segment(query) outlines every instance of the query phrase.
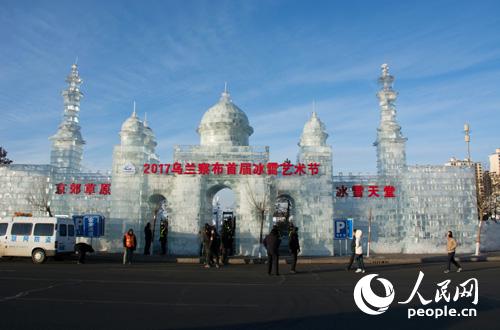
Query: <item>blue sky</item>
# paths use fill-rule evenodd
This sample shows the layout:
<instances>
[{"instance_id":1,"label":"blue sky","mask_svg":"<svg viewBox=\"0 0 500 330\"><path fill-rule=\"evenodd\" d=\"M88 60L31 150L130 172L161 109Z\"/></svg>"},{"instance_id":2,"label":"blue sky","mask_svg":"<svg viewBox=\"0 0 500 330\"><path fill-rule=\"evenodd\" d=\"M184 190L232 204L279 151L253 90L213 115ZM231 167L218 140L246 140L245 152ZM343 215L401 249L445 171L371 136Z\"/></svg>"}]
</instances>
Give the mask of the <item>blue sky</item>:
<instances>
[{"instance_id":1,"label":"blue sky","mask_svg":"<svg viewBox=\"0 0 500 330\"><path fill-rule=\"evenodd\" d=\"M500 3L496 1L206 1L22 1L1 0L0 7L0 143L16 163L48 163L50 152L49 136L55 133L62 116L62 100L60 93L65 86L64 80L77 55L85 95L81 106L82 131L85 141L84 165L91 169L111 169L111 148L119 142L118 132L122 123L131 113L134 99L141 116L145 111L159 142L157 151L163 161L170 161L174 144L197 144L200 140L195 130L204 112L217 101L226 80L234 102L247 113L254 131L249 143L255 145L270 145L272 160L295 159L300 135L315 100L317 112L326 125L333 150L334 172L376 172L374 140L379 116L376 81L382 63L388 62L396 79L395 88L399 93L398 118L407 139L408 164L444 164L452 155L464 159L466 152L462 131L464 122L469 122L472 129L472 157L486 163L487 156L500 146Z\"/></svg>"}]
</instances>

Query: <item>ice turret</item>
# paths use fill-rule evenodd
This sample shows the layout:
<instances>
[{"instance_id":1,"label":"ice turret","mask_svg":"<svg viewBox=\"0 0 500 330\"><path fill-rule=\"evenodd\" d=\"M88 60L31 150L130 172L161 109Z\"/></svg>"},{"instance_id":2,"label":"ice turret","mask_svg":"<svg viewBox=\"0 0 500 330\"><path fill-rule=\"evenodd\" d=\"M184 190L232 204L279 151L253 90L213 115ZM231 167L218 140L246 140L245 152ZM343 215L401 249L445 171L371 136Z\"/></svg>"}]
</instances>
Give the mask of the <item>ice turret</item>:
<instances>
[{"instance_id":1,"label":"ice turret","mask_svg":"<svg viewBox=\"0 0 500 330\"><path fill-rule=\"evenodd\" d=\"M131 115L122 125L120 133L121 143L122 146L143 146L145 138L144 130L144 126L137 116L135 102L134 103L134 107L133 111Z\"/></svg>"},{"instance_id":2,"label":"ice turret","mask_svg":"<svg viewBox=\"0 0 500 330\"><path fill-rule=\"evenodd\" d=\"M70 73L66 79L68 86L62 93L64 104L64 112L63 119L56 134L49 138L52 142L51 159L51 164L59 171L67 172L68 171L80 171L83 154L83 146L85 142L82 137L79 122L80 100L83 95L80 90L80 86L82 81L79 75L77 64L72 64Z\"/></svg>"},{"instance_id":3,"label":"ice turret","mask_svg":"<svg viewBox=\"0 0 500 330\"><path fill-rule=\"evenodd\" d=\"M316 163L320 164L320 172L330 178L332 174L332 148L326 142L328 135L326 131L326 127L322 121L319 118L315 111L313 111L309 120L305 123L300 140L298 144L300 148L298 153L297 162L307 164L312 163Z\"/></svg>"},{"instance_id":4,"label":"ice turret","mask_svg":"<svg viewBox=\"0 0 500 330\"><path fill-rule=\"evenodd\" d=\"M395 102L397 98L397 92L392 89L394 77L389 74L389 68L386 63L381 66L382 73L378 80L381 90L376 94L379 100L380 112L380 123L377 132L377 139L374 144L377 149L377 164L378 174L383 176L386 175L390 176L399 174L406 169L405 143L407 139L402 135L401 128L396 119L396 109Z\"/></svg>"},{"instance_id":5,"label":"ice turret","mask_svg":"<svg viewBox=\"0 0 500 330\"><path fill-rule=\"evenodd\" d=\"M309 119L304 126L300 141L298 145L302 147L322 146L326 146L326 140L328 137L325 126L318 117L315 111L314 111Z\"/></svg>"}]
</instances>

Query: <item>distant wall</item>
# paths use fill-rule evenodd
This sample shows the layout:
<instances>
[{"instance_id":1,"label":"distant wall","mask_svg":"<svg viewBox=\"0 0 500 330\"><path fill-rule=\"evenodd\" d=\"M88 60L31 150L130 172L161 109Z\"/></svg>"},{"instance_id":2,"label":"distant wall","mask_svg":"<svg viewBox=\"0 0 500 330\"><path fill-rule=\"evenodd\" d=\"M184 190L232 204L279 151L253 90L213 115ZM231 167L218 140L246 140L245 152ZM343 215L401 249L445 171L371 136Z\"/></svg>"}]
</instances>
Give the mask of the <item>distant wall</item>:
<instances>
[{"instance_id":1,"label":"distant wall","mask_svg":"<svg viewBox=\"0 0 500 330\"><path fill-rule=\"evenodd\" d=\"M475 238L477 226L476 191L474 171L471 169L445 166L411 166L399 177L353 176L334 177L334 189L343 185L350 188L354 185L362 185L366 187L370 185L378 186L381 191L385 185L392 185L396 187L396 198L368 197L365 189L365 195L361 198L354 198L350 189L348 197L334 197L334 218L354 218L355 227L362 229L365 233L365 245L367 240L368 218L371 209L372 219L372 251L376 253L443 253L445 248L445 235L448 230L452 230L460 245L460 252L473 252L475 248ZM484 246L493 249L500 249L500 241L488 236L484 240Z\"/></svg>"}]
</instances>

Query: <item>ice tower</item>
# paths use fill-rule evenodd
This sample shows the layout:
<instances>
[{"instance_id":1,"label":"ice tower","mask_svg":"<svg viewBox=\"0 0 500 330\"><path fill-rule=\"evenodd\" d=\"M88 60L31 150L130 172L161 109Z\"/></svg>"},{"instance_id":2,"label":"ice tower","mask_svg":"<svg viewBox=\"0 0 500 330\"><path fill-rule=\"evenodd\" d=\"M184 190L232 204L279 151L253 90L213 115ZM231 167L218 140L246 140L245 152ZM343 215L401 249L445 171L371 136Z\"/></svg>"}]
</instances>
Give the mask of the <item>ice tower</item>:
<instances>
[{"instance_id":1,"label":"ice tower","mask_svg":"<svg viewBox=\"0 0 500 330\"><path fill-rule=\"evenodd\" d=\"M249 146L249 136L253 134L253 129L250 125L246 114L238 107L233 103L228 92L226 87L218 103L213 106L205 113L197 130L200 136L200 144L203 146Z\"/></svg>"},{"instance_id":2,"label":"ice tower","mask_svg":"<svg viewBox=\"0 0 500 330\"><path fill-rule=\"evenodd\" d=\"M397 92L393 90L392 85L394 80L393 76L389 74L389 68L386 63L381 66L382 73L378 81L381 86L381 90L377 94L381 113L379 126L377 130L377 138L374 144L377 148L377 163L378 175L383 176L390 176L399 175L406 167L405 143L407 139L401 134L401 128L396 119L396 108L395 103L397 96Z\"/></svg>"},{"instance_id":3,"label":"ice tower","mask_svg":"<svg viewBox=\"0 0 500 330\"><path fill-rule=\"evenodd\" d=\"M71 66L71 71L66 80L68 87L62 93L64 101L64 116L56 134L49 138L52 142L51 159L51 164L57 170L61 172L76 172L80 171L83 152L83 146L85 142L82 137L79 122L80 100L83 95L80 90L80 86L82 81L79 75L77 64L76 63Z\"/></svg>"},{"instance_id":4,"label":"ice tower","mask_svg":"<svg viewBox=\"0 0 500 330\"><path fill-rule=\"evenodd\" d=\"M313 111L310 118L304 126L300 141L298 144L300 151L298 157L298 162L307 164L313 162L321 162L321 170L325 175L332 176L332 148L326 142L328 136L325 125L319 118L316 112Z\"/></svg>"}]
</instances>

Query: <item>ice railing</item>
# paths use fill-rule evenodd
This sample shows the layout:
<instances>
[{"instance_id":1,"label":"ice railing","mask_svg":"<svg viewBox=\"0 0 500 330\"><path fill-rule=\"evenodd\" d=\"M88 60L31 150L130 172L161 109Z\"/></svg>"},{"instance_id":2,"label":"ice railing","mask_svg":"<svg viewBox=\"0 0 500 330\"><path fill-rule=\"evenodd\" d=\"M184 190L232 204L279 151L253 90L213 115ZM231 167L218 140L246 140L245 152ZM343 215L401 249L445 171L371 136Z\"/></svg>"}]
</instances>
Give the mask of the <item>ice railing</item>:
<instances>
[{"instance_id":1,"label":"ice railing","mask_svg":"<svg viewBox=\"0 0 500 330\"><path fill-rule=\"evenodd\" d=\"M174 145L174 152L184 153L197 152L212 152L214 151L242 153L269 153L269 146L215 146L193 145Z\"/></svg>"},{"instance_id":2,"label":"ice railing","mask_svg":"<svg viewBox=\"0 0 500 330\"><path fill-rule=\"evenodd\" d=\"M376 182L380 177L374 174L369 173L365 174L364 174L360 172L355 174L350 172L346 174L342 172L338 172L337 174L332 176L333 182L349 182L353 181L364 182L370 181L371 182Z\"/></svg>"},{"instance_id":3,"label":"ice railing","mask_svg":"<svg viewBox=\"0 0 500 330\"><path fill-rule=\"evenodd\" d=\"M11 171L19 171L23 172L27 171L32 172L49 172L52 168L52 166L47 164L10 164L8 165L4 165L0 166L0 168L4 168L7 169Z\"/></svg>"}]
</instances>

